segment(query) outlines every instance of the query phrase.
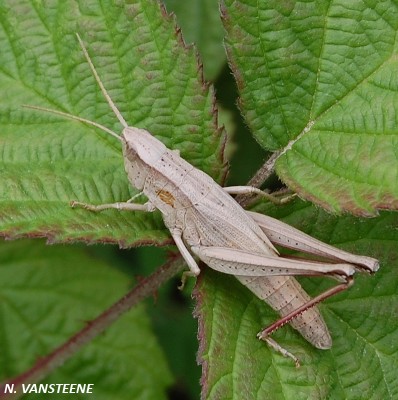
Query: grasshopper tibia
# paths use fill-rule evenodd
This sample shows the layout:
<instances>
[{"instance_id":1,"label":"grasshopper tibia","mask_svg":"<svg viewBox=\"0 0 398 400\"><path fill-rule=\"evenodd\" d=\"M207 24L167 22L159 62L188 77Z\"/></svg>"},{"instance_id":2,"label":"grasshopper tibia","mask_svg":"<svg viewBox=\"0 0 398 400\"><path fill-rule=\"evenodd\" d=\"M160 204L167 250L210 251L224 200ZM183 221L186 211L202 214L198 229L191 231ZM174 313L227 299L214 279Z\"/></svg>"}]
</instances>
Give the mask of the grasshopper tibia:
<instances>
[{"instance_id":1,"label":"grasshopper tibia","mask_svg":"<svg viewBox=\"0 0 398 400\"><path fill-rule=\"evenodd\" d=\"M334 295L347 289L353 285L354 281L351 276L346 278L346 282L337 285L329 289L315 297L300 307L281 318L266 328L259 332L257 336L260 340L264 340L269 344L275 349L282 353L283 355L288 356L296 360L297 360L294 356L292 357L289 352L288 352L280 346L275 347L273 342L271 345L269 335L292 320L317 304Z\"/></svg>"},{"instance_id":2,"label":"grasshopper tibia","mask_svg":"<svg viewBox=\"0 0 398 400\"><path fill-rule=\"evenodd\" d=\"M116 209L120 211L140 211L152 212L156 209L149 201L144 204L140 204L127 202L121 202L111 203L96 205L84 203L76 201L71 201L69 205L73 208L83 208L90 211L99 212L110 209Z\"/></svg>"},{"instance_id":3,"label":"grasshopper tibia","mask_svg":"<svg viewBox=\"0 0 398 400\"><path fill-rule=\"evenodd\" d=\"M297 193L290 194L283 197L279 197L273 194L268 193L258 188L253 187L249 186L231 186L229 187L224 187L223 190L230 194L239 195L257 195L265 198L274 204L278 205L282 205L287 203L297 197Z\"/></svg>"}]
</instances>

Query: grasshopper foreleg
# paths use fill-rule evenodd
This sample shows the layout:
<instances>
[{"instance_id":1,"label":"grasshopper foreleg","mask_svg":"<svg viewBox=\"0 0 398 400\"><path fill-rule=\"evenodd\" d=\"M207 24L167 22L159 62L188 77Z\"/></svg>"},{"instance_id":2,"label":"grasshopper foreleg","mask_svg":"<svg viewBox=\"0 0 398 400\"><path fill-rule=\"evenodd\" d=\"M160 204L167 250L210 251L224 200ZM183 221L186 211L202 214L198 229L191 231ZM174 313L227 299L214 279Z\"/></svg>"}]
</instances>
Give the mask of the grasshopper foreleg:
<instances>
[{"instance_id":1,"label":"grasshopper foreleg","mask_svg":"<svg viewBox=\"0 0 398 400\"><path fill-rule=\"evenodd\" d=\"M120 211L139 211L152 212L156 209L151 202L147 202L143 204L133 203L129 201L125 202L119 202L111 203L96 205L73 201L70 204L72 208L77 208L77 207L86 209L90 211L99 212L110 209L116 209Z\"/></svg>"}]
</instances>

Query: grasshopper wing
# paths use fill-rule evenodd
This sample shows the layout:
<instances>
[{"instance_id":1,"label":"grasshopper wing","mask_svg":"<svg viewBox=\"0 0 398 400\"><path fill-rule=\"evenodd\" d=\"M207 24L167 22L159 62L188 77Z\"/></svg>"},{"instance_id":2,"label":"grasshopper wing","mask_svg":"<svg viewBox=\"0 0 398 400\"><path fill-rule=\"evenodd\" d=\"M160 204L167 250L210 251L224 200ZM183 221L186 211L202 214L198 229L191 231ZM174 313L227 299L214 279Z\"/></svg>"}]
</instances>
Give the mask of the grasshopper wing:
<instances>
[{"instance_id":1,"label":"grasshopper wing","mask_svg":"<svg viewBox=\"0 0 398 400\"><path fill-rule=\"evenodd\" d=\"M368 272L375 272L379 269L379 264L378 260L370 257L356 255L339 249L314 238L289 225L271 217L263 215L258 213L247 211L247 213L258 225L266 234L274 244L316 255L332 260L342 261L346 263L353 264L357 269Z\"/></svg>"}]
</instances>

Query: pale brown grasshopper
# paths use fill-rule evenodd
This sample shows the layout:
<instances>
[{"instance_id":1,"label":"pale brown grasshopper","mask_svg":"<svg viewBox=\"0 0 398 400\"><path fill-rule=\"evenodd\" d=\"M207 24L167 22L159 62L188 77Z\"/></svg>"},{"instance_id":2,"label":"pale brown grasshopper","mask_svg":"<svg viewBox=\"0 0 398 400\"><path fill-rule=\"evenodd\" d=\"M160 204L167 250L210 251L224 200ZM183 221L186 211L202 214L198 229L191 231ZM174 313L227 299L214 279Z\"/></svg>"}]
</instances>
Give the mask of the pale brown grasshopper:
<instances>
[{"instance_id":1,"label":"pale brown grasshopper","mask_svg":"<svg viewBox=\"0 0 398 400\"><path fill-rule=\"evenodd\" d=\"M162 214L164 222L189 268L185 275L198 276L200 270L194 255L214 269L234 276L260 298L281 314L281 319L259 333L258 337L283 354L293 358L298 365L297 358L268 337L274 330L288 322L316 347L322 349L330 349L332 341L326 325L315 304L345 289L352 284L352 277L356 270L370 272L376 272L380 264L376 259L351 254L321 242L282 222L260 214L246 211L232 198L230 194L263 193L257 188L245 187L222 188L210 177L180 157L178 151L169 149L146 130L129 126L111 99L103 85L79 36L79 42L89 65L104 96L123 127L121 136L101 125L85 119L58 111L32 106L27 107L53 113L95 126L117 138L122 144L124 164L130 183L149 199L145 204L134 203L132 198L126 202L97 205L73 202L73 206L95 211L111 209L152 212L158 209ZM316 276L325 275L336 279L341 283L311 300L294 277L295 275ZM330 260L321 262L285 258L279 255L274 244L303 251Z\"/></svg>"}]
</instances>

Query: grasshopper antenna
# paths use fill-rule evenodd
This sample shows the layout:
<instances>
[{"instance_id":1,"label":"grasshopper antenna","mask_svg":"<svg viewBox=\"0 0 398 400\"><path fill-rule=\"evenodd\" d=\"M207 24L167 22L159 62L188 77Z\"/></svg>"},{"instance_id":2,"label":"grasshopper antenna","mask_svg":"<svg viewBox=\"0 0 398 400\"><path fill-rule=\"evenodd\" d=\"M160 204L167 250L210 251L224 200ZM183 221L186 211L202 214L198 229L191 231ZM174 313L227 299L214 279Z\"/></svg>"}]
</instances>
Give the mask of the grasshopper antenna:
<instances>
[{"instance_id":1,"label":"grasshopper antenna","mask_svg":"<svg viewBox=\"0 0 398 400\"><path fill-rule=\"evenodd\" d=\"M123 126L125 128L129 127L128 126L128 125L123 117L110 97L103 84L92 62L83 42L78 33L76 33L77 38L82 49L84 55L100 88L103 94L109 105L119 121Z\"/></svg>"},{"instance_id":2,"label":"grasshopper antenna","mask_svg":"<svg viewBox=\"0 0 398 400\"><path fill-rule=\"evenodd\" d=\"M67 113L52 109L38 106L28 105L22 105L22 107L35 110L42 111L62 116L66 118L79 121L96 127L110 134L116 138L120 141L122 141L119 135L114 132L105 126L90 120Z\"/></svg>"},{"instance_id":3,"label":"grasshopper antenna","mask_svg":"<svg viewBox=\"0 0 398 400\"><path fill-rule=\"evenodd\" d=\"M78 33L76 33L77 38L86 59L94 76L96 81L100 88L103 95L117 118L124 128L128 127L127 123L119 111L109 95L102 82L92 62L85 46ZM100 124L90 120L67 113L43 107L28 105L23 105L23 107L27 108L51 113L62 116L66 118L79 121L96 127L108 133L114 137L121 141L120 136L108 128Z\"/></svg>"}]
</instances>

